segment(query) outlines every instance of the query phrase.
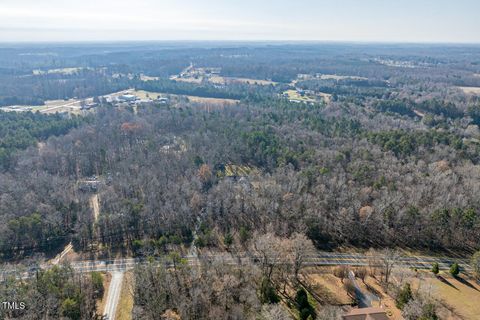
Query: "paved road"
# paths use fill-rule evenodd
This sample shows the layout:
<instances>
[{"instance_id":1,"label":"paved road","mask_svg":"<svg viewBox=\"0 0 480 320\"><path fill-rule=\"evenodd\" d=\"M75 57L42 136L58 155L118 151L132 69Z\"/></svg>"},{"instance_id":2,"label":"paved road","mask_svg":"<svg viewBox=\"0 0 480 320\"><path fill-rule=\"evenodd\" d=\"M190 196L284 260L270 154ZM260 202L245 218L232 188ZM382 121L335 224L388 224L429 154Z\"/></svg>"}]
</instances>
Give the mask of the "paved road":
<instances>
[{"instance_id":1,"label":"paved road","mask_svg":"<svg viewBox=\"0 0 480 320\"><path fill-rule=\"evenodd\" d=\"M319 253L305 257L305 266L335 266L339 265L360 266L368 266L368 260L367 256L359 254L323 253ZM124 259L93 261L86 261L74 262L71 264L74 269L81 272L98 271L124 271L133 269L135 265L146 263L145 259L131 258ZM467 260L447 258L422 257L418 256L416 257L400 257L395 264L399 267L423 269L431 269L433 263L437 262L441 270L448 270L453 262L459 263L463 270L471 270ZM211 261L218 261L230 264L246 263L251 261L251 257L244 256L239 258L228 254L219 254L215 255L202 255L201 258ZM198 263L198 258L195 254L184 257L190 265L194 265Z\"/></svg>"},{"instance_id":2,"label":"paved road","mask_svg":"<svg viewBox=\"0 0 480 320\"><path fill-rule=\"evenodd\" d=\"M112 276L107 295L107 299L106 304L104 310L104 315L105 319L110 320L114 320L115 318L117 307L119 302L122 285L124 273L125 272L119 271L112 272Z\"/></svg>"},{"instance_id":3,"label":"paved road","mask_svg":"<svg viewBox=\"0 0 480 320\"><path fill-rule=\"evenodd\" d=\"M97 271L110 272L131 270L137 265L147 263L146 259L136 258L123 258L125 259L105 260L90 260L71 262L72 268L78 272L88 272ZM342 253L318 252L307 256L304 264L307 266L336 266L340 265L355 266L369 266L368 256L357 253L352 254ZM433 262L438 263L441 270L448 270L453 262L459 263L462 270L471 271L468 260L443 257L411 256L403 256L398 258L395 265L398 267L424 269L431 269ZM201 258L211 261L219 261L228 264L235 265L239 263L246 263L252 260L258 260L256 257L246 256L239 257L228 254L216 254L214 255L202 255ZM18 276L18 270L11 266L0 266L0 278L5 275L16 273ZM199 262L199 257L194 254L184 257L190 265L197 265ZM24 271L21 276L26 278L30 275L34 275L40 267L32 267L28 271ZM284 263L280 261L277 263Z\"/></svg>"},{"instance_id":4,"label":"paved road","mask_svg":"<svg viewBox=\"0 0 480 320\"><path fill-rule=\"evenodd\" d=\"M134 258L123 258L125 259L105 260L91 260L71 262L71 266L75 271L83 273L95 271L108 272L112 273L112 280L109 287L104 314L108 320L114 320L116 310L118 305L124 272L132 269L137 265L147 263L146 259ZM369 266L369 261L368 256L358 253L341 253L317 252L306 256L304 265L309 266L336 266L340 265L355 266ZM467 260L444 257L410 256L401 256L396 261L396 266L406 268L431 269L433 263L438 263L441 270L448 270L453 262L458 262L463 270L471 270ZM205 259L212 262L217 261L233 265L242 264L258 260L258 258L246 255L241 257L226 254L203 255L199 258L195 249L191 254L184 257L189 265L194 266L200 264L199 259ZM33 267L19 273L15 268L8 268L4 265L0 267L0 282L8 275L14 274L20 278L25 279L34 276L39 267ZM356 293L359 300L359 305L366 306L370 306L375 297L369 296L362 292L355 282L356 288ZM354 278L353 273L348 276ZM278 261L278 263L286 263L283 261Z\"/></svg>"}]
</instances>

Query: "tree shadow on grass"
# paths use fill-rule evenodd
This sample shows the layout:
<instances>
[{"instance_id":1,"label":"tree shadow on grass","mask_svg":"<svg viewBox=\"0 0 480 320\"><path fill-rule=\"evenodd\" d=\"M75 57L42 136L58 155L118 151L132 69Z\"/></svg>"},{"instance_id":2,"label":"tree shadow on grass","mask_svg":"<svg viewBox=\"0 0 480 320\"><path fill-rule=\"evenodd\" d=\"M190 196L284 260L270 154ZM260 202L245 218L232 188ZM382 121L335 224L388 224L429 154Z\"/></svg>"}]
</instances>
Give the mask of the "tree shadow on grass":
<instances>
[{"instance_id":1,"label":"tree shadow on grass","mask_svg":"<svg viewBox=\"0 0 480 320\"><path fill-rule=\"evenodd\" d=\"M375 295L381 298L383 298L383 296L381 292L376 289L372 286L366 283L365 284L365 285L368 291L369 291Z\"/></svg>"},{"instance_id":2,"label":"tree shadow on grass","mask_svg":"<svg viewBox=\"0 0 480 320\"><path fill-rule=\"evenodd\" d=\"M450 282L442 276L440 275L436 275L436 278L443 283L448 285L453 288L457 290L459 290L455 285Z\"/></svg>"},{"instance_id":3,"label":"tree shadow on grass","mask_svg":"<svg viewBox=\"0 0 480 320\"><path fill-rule=\"evenodd\" d=\"M480 290L473 285L469 282L463 278L458 276L453 278L457 279L456 280L469 287L477 291L480 291Z\"/></svg>"}]
</instances>

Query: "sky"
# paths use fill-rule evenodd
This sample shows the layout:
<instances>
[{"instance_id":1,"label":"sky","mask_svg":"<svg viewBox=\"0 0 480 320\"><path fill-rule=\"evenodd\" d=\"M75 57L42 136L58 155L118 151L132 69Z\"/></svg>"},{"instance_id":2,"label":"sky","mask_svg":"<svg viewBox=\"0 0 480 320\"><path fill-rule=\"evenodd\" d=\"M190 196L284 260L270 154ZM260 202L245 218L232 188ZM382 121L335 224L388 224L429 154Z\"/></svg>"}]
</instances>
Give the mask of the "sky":
<instances>
[{"instance_id":1,"label":"sky","mask_svg":"<svg viewBox=\"0 0 480 320\"><path fill-rule=\"evenodd\" d=\"M379 42L480 43L480 0L274 0L0 0L0 42L12 42L101 41L164 40L274 40Z\"/></svg>"}]
</instances>

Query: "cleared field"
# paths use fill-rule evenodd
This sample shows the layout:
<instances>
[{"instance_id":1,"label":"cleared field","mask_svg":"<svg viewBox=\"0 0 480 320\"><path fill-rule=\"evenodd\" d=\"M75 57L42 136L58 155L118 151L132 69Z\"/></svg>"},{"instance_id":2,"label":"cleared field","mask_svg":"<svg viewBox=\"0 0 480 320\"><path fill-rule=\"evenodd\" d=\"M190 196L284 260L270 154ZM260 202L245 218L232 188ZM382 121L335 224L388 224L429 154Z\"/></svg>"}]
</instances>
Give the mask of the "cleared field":
<instances>
[{"instance_id":1,"label":"cleared field","mask_svg":"<svg viewBox=\"0 0 480 320\"><path fill-rule=\"evenodd\" d=\"M480 87L457 87L460 89L466 94L469 94L480 95Z\"/></svg>"},{"instance_id":2,"label":"cleared field","mask_svg":"<svg viewBox=\"0 0 480 320\"><path fill-rule=\"evenodd\" d=\"M290 100L295 101L304 102L308 103L309 102L316 102L316 100L312 98L305 95L303 96L300 94L295 90L288 90L283 93L286 94Z\"/></svg>"},{"instance_id":3,"label":"cleared field","mask_svg":"<svg viewBox=\"0 0 480 320\"><path fill-rule=\"evenodd\" d=\"M17 105L4 107L0 108L0 110L5 111L12 112L23 112L28 111L44 113L48 114L57 113L69 113L78 115L82 114L81 105L83 100L87 104L93 102L93 97L83 99L56 100L49 100L45 101L45 105L30 106L24 105ZM124 90L117 92L113 93L103 96L104 98L108 98L112 99L121 95L131 93L133 90Z\"/></svg>"},{"instance_id":4,"label":"cleared field","mask_svg":"<svg viewBox=\"0 0 480 320\"><path fill-rule=\"evenodd\" d=\"M326 102L329 103L331 100L331 95L329 94L323 93L321 92L314 95L302 95L295 90L288 90L283 93L283 94L287 96L290 101L297 102L309 103L313 103L317 102L322 99Z\"/></svg>"},{"instance_id":5,"label":"cleared field","mask_svg":"<svg viewBox=\"0 0 480 320\"><path fill-rule=\"evenodd\" d=\"M199 84L203 81L203 77L196 77L198 78L192 77L180 77L174 76L169 79L171 80L177 81L179 82L183 82Z\"/></svg>"},{"instance_id":6,"label":"cleared field","mask_svg":"<svg viewBox=\"0 0 480 320\"><path fill-rule=\"evenodd\" d=\"M344 76L333 74L323 74L318 77L318 78L322 80L331 80L329 79L336 80L344 80L348 79L353 80L366 80L368 79L364 77L352 76Z\"/></svg>"},{"instance_id":7,"label":"cleared field","mask_svg":"<svg viewBox=\"0 0 480 320\"><path fill-rule=\"evenodd\" d=\"M159 77L155 77L149 76L142 74L140 76L140 80L143 81L152 81L159 80Z\"/></svg>"},{"instance_id":8,"label":"cleared field","mask_svg":"<svg viewBox=\"0 0 480 320\"><path fill-rule=\"evenodd\" d=\"M214 105L231 105L235 104L239 102L239 100L230 99L212 98L193 96L186 96L190 102L199 103L209 104ZM132 91L132 93L141 99L146 99L148 98L153 99L166 96L165 93L154 92L150 92L142 90ZM180 97L179 95L169 94L169 96L174 97Z\"/></svg>"},{"instance_id":9,"label":"cleared field","mask_svg":"<svg viewBox=\"0 0 480 320\"><path fill-rule=\"evenodd\" d=\"M49 114L58 112L60 113L67 112L73 114L81 114L81 100L75 99L71 99L69 100L51 100L45 101L45 105L35 106L22 106L18 105L14 106L10 106L1 108L3 111L17 111L21 112L24 111L28 111L44 113ZM88 103L94 100L90 98L84 100Z\"/></svg>"},{"instance_id":10,"label":"cleared field","mask_svg":"<svg viewBox=\"0 0 480 320\"><path fill-rule=\"evenodd\" d=\"M225 84L240 83L256 85L277 85L278 83L273 81L267 80L263 80L247 78L227 77L217 76L213 76L209 78L210 83L225 85Z\"/></svg>"},{"instance_id":11,"label":"cleared field","mask_svg":"<svg viewBox=\"0 0 480 320\"><path fill-rule=\"evenodd\" d=\"M225 166L225 176L229 177L233 177L235 176L239 177L243 176L247 176L254 173L258 173L258 169L255 168L250 166L245 166L230 164Z\"/></svg>"},{"instance_id":12,"label":"cleared field","mask_svg":"<svg viewBox=\"0 0 480 320\"><path fill-rule=\"evenodd\" d=\"M165 95L165 94L157 92L152 92L141 90L133 90L130 92L129 93L134 95L138 97L140 99L146 99L150 98L151 99L155 99L159 97L164 97Z\"/></svg>"},{"instance_id":13,"label":"cleared field","mask_svg":"<svg viewBox=\"0 0 480 320\"><path fill-rule=\"evenodd\" d=\"M80 71L86 69L90 69L88 68L77 67L73 67L71 68L51 69L46 71L40 70L33 70L33 72L31 72L35 75L50 74L60 74L69 75L74 74Z\"/></svg>"},{"instance_id":14,"label":"cleared field","mask_svg":"<svg viewBox=\"0 0 480 320\"><path fill-rule=\"evenodd\" d=\"M326 103L329 103L331 101L332 95L330 94L325 93L321 92L317 94L324 99Z\"/></svg>"},{"instance_id":15,"label":"cleared field","mask_svg":"<svg viewBox=\"0 0 480 320\"><path fill-rule=\"evenodd\" d=\"M195 103L200 103L216 105L225 105L225 104L229 105L233 105L239 102L239 100L229 99L213 98L209 98L193 96L187 96L188 100Z\"/></svg>"}]
</instances>

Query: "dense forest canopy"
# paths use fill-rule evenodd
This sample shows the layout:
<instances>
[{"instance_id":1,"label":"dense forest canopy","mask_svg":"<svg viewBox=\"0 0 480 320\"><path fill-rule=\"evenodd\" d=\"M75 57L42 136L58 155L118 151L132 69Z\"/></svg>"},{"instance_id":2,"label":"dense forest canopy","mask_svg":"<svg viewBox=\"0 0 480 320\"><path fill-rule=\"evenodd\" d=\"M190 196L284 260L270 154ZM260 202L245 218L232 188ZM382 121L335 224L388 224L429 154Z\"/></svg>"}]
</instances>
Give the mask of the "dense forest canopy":
<instances>
[{"instance_id":1,"label":"dense forest canopy","mask_svg":"<svg viewBox=\"0 0 480 320\"><path fill-rule=\"evenodd\" d=\"M23 261L27 273L1 273L0 300L12 297L29 305L26 310L0 311L0 316L21 319L98 319L98 299L102 297L108 276L97 272L80 274L69 264L46 268L63 249L78 260L134 258L131 315L136 319L180 318L185 319L292 319L337 319L339 309L325 307L339 303L320 299L301 272L307 256L313 253L336 254L338 250L352 251L389 264L397 249L428 254L467 256L480 249L480 50L479 46L312 43L244 43L144 42L140 43L0 45L0 219L0 261L5 270ZM430 297L406 285L392 289L389 270L371 273L402 310L433 315L423 319L437 319ZM356 293L347 268L341 265L332 272L349 294ZM356 268L356 275L365 285L366 269ZM465 270L457 265L450 270L453 275ZM431 269L437 277L439 264ZM385 249L380 256L371 252Z\"/></svg>"},{"instance_id":2,"label":"dense forest canopy","mask_svg":"<svg viewBox=\"0 0 480 320\"><path fill-rule=\"evenodd\" d=\"M272 44L213 43L207 47L192 43L144 43L125 45L31 46L15 45L0 49L1 75L0 98L3 104L42 104L45 100L95 97L102 105L87 117L0 112L0 159L3 170L0 174L0 213L7 222L0 227L0 248L4 259L34 252L51 252L70 240L85 251L95 242L112 249L126 246L140 255L151 254L168 243L188 245L192 240L196 222L200 216L203 224L200 237L202 245L216 247L224 235L238 235L241 230L269 230L284 236L302 230L321 248L349 245L364 247L386 245L438 250L451 249L470 251L479 246L480 222L478 196L479 135L478 124L480 105L479 96L463 93L457 86L474 86L480 83L479 47L314 44ZM168 94L240 100L238 104L204 109L189 99L134 108L116 107L96 97L128 88ZM218 69L220 77L274 81L268 85L258 85L251 81L220 84L207 81L177 81L171 77L190 66ZM91 176L100 177L101 217L93 231L88 193L79 186ZM292 89L302 92L319 92L331 98L313 103L300 103L285 99L283 91Z\"/></svg>"}]
</instances>

